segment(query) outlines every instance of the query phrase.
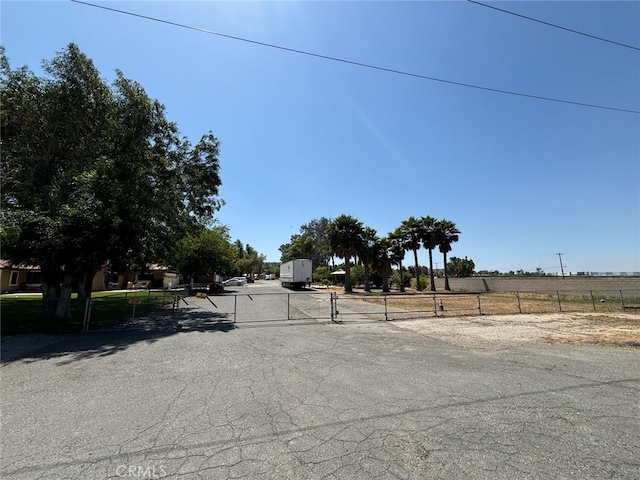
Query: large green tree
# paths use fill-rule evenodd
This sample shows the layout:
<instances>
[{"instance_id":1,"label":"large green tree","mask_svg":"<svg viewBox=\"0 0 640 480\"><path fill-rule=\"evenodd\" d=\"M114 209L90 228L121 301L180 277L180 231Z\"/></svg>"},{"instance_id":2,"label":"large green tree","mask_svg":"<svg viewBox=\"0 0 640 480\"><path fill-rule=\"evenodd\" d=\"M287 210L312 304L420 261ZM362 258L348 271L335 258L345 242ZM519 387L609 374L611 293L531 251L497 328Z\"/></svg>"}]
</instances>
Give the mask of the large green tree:
<instances>
[{"instance_id":1,"label":"large green tree","mask_svg":"<svg viewBox=\"0 0 640 480\"><path fill-rule=\"evenodd\" d=\"M1 231L3 255L12 261L41 265L45 316L70 316L70 295L75 283L84 284L79 293L90 295L90 286L95 273L108 262L119 270L169 259L177 243L199 225L209 222L222 202L218 199L219 177L219 142L211 133L204 135L195 146L180 136L177 126L166 119L164 105L148 97L141 85L124 77L119 70L111 85L102 79L92 61L74 44L70 44L50 61L44 63L44 76L38 77L26 68L12 69L3 49L0 53L1 125Z\"/></svg>"},{"instance_id":2,"label":"large green tree","mask_svg":"<svg viewBox=\"0 0 640 480\"><path fill-rule=\"evenodd\" d=\"M284 244L279 247L281 254L281 261L284 262L298 258L310 258L315 268L322 266L329 266L329 261L331 257L331 249L328 238L327 233L331 220L325 216L318 219L314 219L300 227L300 233L292 235L289 243Z\"/></svg>"},{"instance_id":3,"label":"large green tree","mask_svg":"<svg viewBox=\"0 0 640 480\"><path fill-rule=\"evenodd\" d=\"M211 277L215 274L222 275L228 275L234 271L236 257L234 248L229 239L228 230L224 227L219 226L211 229L204 229L196 234L190 235L179 242L173 265L189 282L193 279Z\"/></svg>"},{"instance_id":4,"label":"large green tree","mask_svg":"<svg viewBox=\"0 0 640 480\"><path fill-rule=\"evenodd\" d=\"M263 269L263 266L266 260L266 256L260 253L254 248L248 244L242 249L242 241L236 240L236 251L240 245L239 251L237 251L238 257L236 260L236 273L243 275L248 274L261 273Z\"/></svg>"},{"instance_id":5,"label":"large green tree","mask_svg":"<svg viewBox=\"0 0 640 480\"><path fill-rule=\"evenodd\" d=\"M454 256L450 258L449 262L447 262L447 269L450 274L454 276L459 278L473 276L475 269L475 264L473 260L466 257L466 255L464 259L460 258ZM477 273L489 276L499 274L496 271L492 272L482 271Z\"/></svg>"},{"instance_id":6,"label":"large green tree","mask_svg":"<svg viewBox=\"0 0 640 480\"><path fill-rule=\"evenodd\" d=\"M331 249L327 233L329 226L332 222L331 218L326 217L322 217L318 219L314 219L300 227L300 231L302 235L306 235L311 238L314 247L311 256L301 258L312 258L314 266L329 266L329 261L331 257Z\"/></svg>"},{"instance_id":7,"label":"large green tree","mask_svg":"<svg viewBox=\"0 0 640 480\"><path fill-rule=\"evenodd\" d=\"M351 258L357 255L361 248L363 240L363 226L361 222L355 218L351 216L343 214L332 221L328 229L328 237L332 253L345 260L344 269L346 273L345 278L345 292L351 293L353 291L351 279Z\"/></svg>"},{"instance_id":8,"label":"large green tree","mask_svg":"<svg viewBox=\"0 0 640 480\"><path fill-rule=\"evenodd\" d=\"M315 264L314 256L316 258L316 246L311 236L307 234L300 235L292 235L290 243L283 245L279 248L281 252L281 262L286 262L294 259L307 258L312 259L312 264Z\"/></svg>"}]
</instances>

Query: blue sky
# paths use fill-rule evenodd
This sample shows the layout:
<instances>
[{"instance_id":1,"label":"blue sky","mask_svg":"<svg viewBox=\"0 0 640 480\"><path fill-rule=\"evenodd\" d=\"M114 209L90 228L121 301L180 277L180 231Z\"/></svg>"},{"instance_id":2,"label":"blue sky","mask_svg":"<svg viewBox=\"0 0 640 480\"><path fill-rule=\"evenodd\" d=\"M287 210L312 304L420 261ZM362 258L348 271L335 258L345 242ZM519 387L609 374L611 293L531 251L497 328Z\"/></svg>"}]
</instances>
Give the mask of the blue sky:
<instances>
[{"instance_id":1,"label":"blue sky","mask_svg":"<svg viewBox=\"0 0 640 480\"><path fill-rule=\"evenodd\" d=\"M232 238L250 244L271 261L279 261L279 247L311 219L350 214L384 235L412 215L452 219L462 232L450 255L474 259L477 269L560 271L557 253L561 252L566 271L640 271L640 115L532 99L451 85L288 52L125 15L67 1L1 1L1 41L14 68L25 64L38 73L42 62L74 41L93 61L105 79L113 80L115 68L142 84L149 95L165 104L168 116L193 143L210 130L221 140L221 196L226 202L217 218L229 227ZM141 1L135 2L94 2L104 6L252 40L446 80L564 100L640 111L640 52L549 27L463 1L365 2L178 2ZM640 48L640 2L498 2L491 5ZM419 262L428 263L423 250Z\"/></svg>"}]
</instances>

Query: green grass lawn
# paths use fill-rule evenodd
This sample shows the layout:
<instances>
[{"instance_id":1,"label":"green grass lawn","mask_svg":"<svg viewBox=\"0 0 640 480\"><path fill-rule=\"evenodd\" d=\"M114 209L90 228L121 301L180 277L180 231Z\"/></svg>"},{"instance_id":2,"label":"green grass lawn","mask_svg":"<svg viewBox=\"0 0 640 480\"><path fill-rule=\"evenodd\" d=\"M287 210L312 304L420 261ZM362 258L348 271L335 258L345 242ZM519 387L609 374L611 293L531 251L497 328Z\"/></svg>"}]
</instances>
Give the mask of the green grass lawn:
<instances>
[{"instance_id":1,"label":"green grass lawn","mask_svg":"<svg viewBox=\"0 0 640 480\"><path fill-rule=\"evenodd\" d=\"M86 299L78 299L76 293L71 296L71 311L72 317L68 319L46 319L42 317L43 307L41 294L25 295L5 294L0 297L0 334L5 335L32 333L70 333L81 332L86 303ZM141 303L135 304L135 315L146 315L152 310L172 302L173 297L170 293L141 290L122 292L96 292L92 294L90 324L92 329L120 324L131 318L134 307L130 300L137 300Z\"/></svg>"}]
</instances>

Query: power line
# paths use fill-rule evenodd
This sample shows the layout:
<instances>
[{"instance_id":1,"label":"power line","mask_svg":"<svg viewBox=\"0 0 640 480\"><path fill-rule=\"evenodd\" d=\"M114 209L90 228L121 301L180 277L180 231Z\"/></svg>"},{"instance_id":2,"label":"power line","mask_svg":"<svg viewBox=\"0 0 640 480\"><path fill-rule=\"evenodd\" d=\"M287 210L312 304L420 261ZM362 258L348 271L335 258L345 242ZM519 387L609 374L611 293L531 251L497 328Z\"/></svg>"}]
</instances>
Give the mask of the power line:
<instances>
[{"instance_id":1,"label":"power line","mask_svg":"<svg viewBox=\"0 0 640 480\"><path fill-rule=\"evenodd\" d=\"M513 12L490 5L479 2L475 0L466 0L471 3L498 11L515 16L546 25L583 36L620 46L640 51L640 47L633 46L593 35L575 30L527 16Z\"/></svg>"},{"instance_id":2,"label":"power line","mask_svg":"<svg viewBox=\"0 0 640 480\"><path fill-rule=\"evenodd\" d=\"M131 16L208 34L285 51L353 65L400 75L465 87L522 97L599 109L629 113L640 114L639 110L625 109L560 99L493 88L448 80L364 63L291 48L221 33L197 27L192 26L113 8L90 3L79 0L71 0L72 2Z\"/></svg>"}]
</instances>

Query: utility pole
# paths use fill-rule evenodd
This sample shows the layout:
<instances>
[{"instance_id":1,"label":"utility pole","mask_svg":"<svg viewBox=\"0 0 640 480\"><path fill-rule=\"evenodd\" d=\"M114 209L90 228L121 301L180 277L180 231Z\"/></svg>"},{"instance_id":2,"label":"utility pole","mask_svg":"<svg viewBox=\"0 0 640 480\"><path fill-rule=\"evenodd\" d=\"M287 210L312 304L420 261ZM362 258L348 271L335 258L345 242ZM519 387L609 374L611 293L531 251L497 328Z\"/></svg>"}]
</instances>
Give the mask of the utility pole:
<instances>
[{"instance_id":1,"label":"utility pole","mask_svg":"<svg viewBox=\"0 0 640 480\"><path fill-rule=\"evenodd\" d=\"M561 271L563 280L565 278L563 266L562 261L562 257L563 253L555 253L559 256Z\"/></svg>"}]
</instances>

